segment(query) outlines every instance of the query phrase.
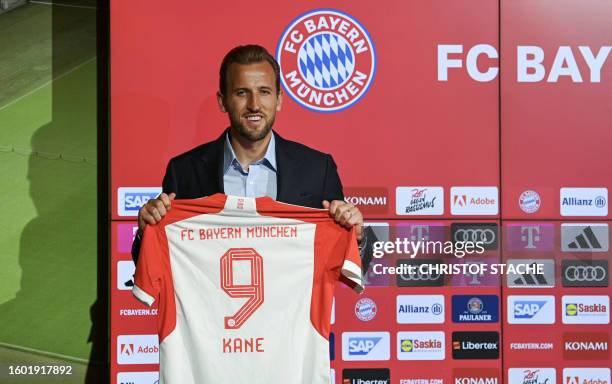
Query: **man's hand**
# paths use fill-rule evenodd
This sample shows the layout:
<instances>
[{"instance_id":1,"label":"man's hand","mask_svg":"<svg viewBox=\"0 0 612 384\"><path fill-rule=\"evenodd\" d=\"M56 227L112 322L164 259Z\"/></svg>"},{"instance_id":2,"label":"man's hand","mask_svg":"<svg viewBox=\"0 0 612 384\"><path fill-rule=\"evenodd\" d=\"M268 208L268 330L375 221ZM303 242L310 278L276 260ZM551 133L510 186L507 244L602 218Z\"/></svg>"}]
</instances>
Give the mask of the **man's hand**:
<instances>
[{"instance_id":1,"label":"man's hand","mask_svg":"<svg viewBox=\"0 0 612 384\"><path fill-rule=\"evenodd\" d=\"M174 193L167 194L161 193L157 198L149 200L138 212L138 230L142 233L147 223L148 224L154 225L163 218L171 207L171 201L175 199L176 194Z\"/></svg>"},{"instance_id":2,"label":"man's hand","mask_svg":"<svg viewBox=\"0 0 612 384\"><path fill-rule=\"evenodd\" d=\"M328 209L331 215L337 223L349 229L356 225L356 232L357 240L360 241L363 233L363 217L358 208L351 204L340 200L333 200L331 203L324 199L323 204L324 209Z\"/></svg>"}]
</instances>

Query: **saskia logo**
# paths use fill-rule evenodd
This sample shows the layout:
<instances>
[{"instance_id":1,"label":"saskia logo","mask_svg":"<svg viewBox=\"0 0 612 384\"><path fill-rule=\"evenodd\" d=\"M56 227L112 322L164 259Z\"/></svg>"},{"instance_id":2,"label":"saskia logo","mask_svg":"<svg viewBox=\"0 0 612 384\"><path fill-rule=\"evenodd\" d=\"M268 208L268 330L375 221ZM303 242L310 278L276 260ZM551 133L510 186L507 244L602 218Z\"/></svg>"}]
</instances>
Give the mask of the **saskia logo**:
<instances>
[{"instance_id":1,"label":"saskia logo","mask_svg":"<svg viewBox=\"0 0 612 384\"><path fill-rule=\"evenodd\" d=\"M329 9L316 9L301 15L291 22L282 35L277 48L277 58L282 70L281 80L286 91L292 99L305 108L319 112L336 112L352 106L366 94L374 78L376 63L376 56L374 46L366 29L353 17L340 11Z\"/></svg>"}]
</instances>

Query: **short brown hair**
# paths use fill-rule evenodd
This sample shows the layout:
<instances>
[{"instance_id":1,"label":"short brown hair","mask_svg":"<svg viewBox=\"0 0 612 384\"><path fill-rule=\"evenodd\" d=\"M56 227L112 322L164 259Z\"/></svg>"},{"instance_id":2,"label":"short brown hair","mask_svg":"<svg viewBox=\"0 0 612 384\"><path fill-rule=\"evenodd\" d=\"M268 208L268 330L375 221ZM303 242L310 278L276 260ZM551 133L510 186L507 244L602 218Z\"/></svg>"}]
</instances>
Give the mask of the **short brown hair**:
<instances>
[{"instance_id":1,"label":"short brown hair","mask_svg":"<svg viewBox=\"0 0 612 384\"><path fill-rule=\"evenodd\" d=\"M227 85L227 73L231 64L235 63L244 65L258 63L266 61L271 65L275 74L276 93L280 93L280 66L273 56L263 47L258 45L245 45L235 47L226 54L222 62L219 73L219 92L224 95Z\"/></svg>"}]
</instances>

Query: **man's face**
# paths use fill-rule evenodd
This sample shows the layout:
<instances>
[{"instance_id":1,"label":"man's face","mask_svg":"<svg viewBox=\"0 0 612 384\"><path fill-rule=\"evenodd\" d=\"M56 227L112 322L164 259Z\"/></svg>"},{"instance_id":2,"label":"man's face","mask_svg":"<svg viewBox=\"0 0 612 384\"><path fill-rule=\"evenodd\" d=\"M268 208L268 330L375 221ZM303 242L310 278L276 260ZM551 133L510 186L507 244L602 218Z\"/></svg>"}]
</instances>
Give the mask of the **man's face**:
<instances>
[{"instance_id":1,"label":"man's face","mask_svg":"<svg viewBox=\"0 0 612 384\"><path fill-rule=\"evenodd\" d=\"M223 90L224 94L218 93L218 101L222 112L227 112L233 132L252 142L264 139L270 131L274 123L276 112L281 110L282 93L277 94L274 71L271 65L265 61L263 62L243 65L234 63L228 68L227 89Z\"/></svg>"}]
</instances>

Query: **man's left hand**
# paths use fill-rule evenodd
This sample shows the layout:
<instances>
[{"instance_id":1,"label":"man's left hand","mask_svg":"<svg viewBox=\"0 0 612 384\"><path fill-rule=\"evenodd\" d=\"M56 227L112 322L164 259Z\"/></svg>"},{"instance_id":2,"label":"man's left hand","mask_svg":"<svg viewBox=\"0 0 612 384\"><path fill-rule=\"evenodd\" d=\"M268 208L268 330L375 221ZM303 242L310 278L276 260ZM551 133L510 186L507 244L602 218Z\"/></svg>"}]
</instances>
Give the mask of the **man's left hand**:
<instances>
[{"instance_id":1,"label":"man's left hand","mask_svg":"<svg viewBox=\"0 0 612 384\"><path fill-rule=\"evenodd\" d=\"M360 241L363 234L363 216L359 209L352 204L346 202L341 200L333 200L331 203L325 199L323 202L323 208L329 210L331 215L337 223L349 229L356 225L356 232L357 240Z\"/></svg>"}]
</instances>

